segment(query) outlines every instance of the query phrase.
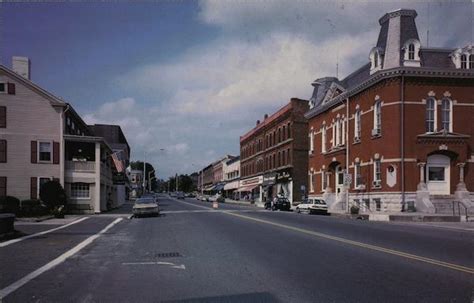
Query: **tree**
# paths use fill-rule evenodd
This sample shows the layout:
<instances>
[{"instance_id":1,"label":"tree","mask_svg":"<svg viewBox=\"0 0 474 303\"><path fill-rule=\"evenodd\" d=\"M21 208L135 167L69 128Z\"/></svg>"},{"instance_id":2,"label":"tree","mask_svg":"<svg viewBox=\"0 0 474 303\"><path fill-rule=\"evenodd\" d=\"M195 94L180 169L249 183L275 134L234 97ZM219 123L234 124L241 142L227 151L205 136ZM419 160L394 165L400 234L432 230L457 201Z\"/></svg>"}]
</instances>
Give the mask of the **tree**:
<instances>
[{"instance_id":1,"label":"tree","mask_svg":"<svg viewBox=\"0 0 474 303\"><path fill-rule=\"evenodd\" d=\"M57 216L63 216L63 209L67 202L67 197L65 191L61 185L58 181L52 180L54 181L49 181L42 185L40 189L40 197L41 201L45 204L47 208L51 211Z\"/></svg>"}]
</instances>

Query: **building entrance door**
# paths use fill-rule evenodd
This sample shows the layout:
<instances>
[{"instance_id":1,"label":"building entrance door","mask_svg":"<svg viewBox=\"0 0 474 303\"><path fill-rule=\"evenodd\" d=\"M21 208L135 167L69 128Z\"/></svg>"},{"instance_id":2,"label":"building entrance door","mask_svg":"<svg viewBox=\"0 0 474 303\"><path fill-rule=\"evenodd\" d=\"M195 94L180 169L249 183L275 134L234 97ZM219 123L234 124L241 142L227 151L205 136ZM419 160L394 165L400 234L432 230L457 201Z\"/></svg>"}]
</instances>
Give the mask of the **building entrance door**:
<instances>
[{"instance_id":1,"label":"building entrance door","mask_svg":"<svg viewBox=\"0 0 474 303\"><path fill-rule=\"evenodd\" d=\"M431 195L450 195L450 159L448 156L437 154L428 157L427 161L426 170L426 179L427 187Z\"/></svg>"},{"instance_id":2,"label":"building entrance door","mask_svg":"<svg viewBox=\"0 0 474 303\"><path fill-rule=\"evenodd\" d=\"M335 169L335 187L336 199L338 198L340 193L342 192L344 184L344 173L340 165L338 165Z\"/></svg>"}]
</instances>

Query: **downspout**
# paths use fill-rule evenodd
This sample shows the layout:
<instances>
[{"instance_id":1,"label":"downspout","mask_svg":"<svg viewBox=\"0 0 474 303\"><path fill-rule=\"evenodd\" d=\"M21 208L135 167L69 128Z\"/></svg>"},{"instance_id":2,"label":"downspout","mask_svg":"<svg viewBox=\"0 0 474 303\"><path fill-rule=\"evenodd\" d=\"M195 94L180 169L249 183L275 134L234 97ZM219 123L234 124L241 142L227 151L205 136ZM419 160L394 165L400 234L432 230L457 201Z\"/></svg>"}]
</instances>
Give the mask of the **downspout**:
<instances>
[{"instance_id":1,"label":"downspout","mask_svg":"<svg viewBox=\"0 0 474 303\"><path fill-rule=\"evenodd\" d=\"M349 98L346 98L346 125L345 134L346 154L346 175L350 174L349 173L349 145L350 147L349 140ZM349 184L346 189L346 212L349 213L349 196L350 184Z\"/></svg>"},{"instance_id":2,"label":"downspout","mask_svg":"<svg viewBox=\"0 0 474 303\"><path fill-rule=\"evenodd\" d=\"M64 129L66 115L66 112L70 110L70 106L67 102L66 107L66 109L62 111L61 117L60 130L60 183L65 189L65 171L66 167L65 158L65 150Z\"/></svg>"},{"instance_id":3,"label":"downspout","mask_svg":"<svg viewBox=\"0 0 474 303\"><path fill-rule=\"evenodd\" d=\"M404 139L405 136L404 131L404 74L403 76L404 72L403 70L401 73L401 83L400 92L401 110L400 116L401 126L401 140L400 144L401 152L401 181L402 201L402 205L405 205L405 170Z\"/></svg>"}]
</instances>

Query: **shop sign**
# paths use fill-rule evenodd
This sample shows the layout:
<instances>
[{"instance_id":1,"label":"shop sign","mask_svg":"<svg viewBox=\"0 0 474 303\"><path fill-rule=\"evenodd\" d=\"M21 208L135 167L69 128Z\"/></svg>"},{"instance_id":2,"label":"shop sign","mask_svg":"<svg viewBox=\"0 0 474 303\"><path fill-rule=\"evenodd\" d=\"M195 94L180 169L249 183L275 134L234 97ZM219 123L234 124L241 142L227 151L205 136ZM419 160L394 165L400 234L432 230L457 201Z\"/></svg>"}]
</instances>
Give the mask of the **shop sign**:
<instances>
[{"instance_id":1,"label":"shop sign","mask_svg":"<svg viewBox=\"0 0 474 303\"><path fill-rule=\"evenodd\" d=\"M275 184L276 180L276 173L271 173L263 176L263 181L262 185L264 186L271 185Z\"/></svg>"},{"instance_id":2,"label":"shop sign","mask_svg":"<svg viewBox=\"0 0 474 303\"><path fill-rule=\"evenodd\" d=\"M277 182L286 182L291 181L291 174L289 170L285 170L277 173L276 178Z\"/></svg>"}]
</instances>

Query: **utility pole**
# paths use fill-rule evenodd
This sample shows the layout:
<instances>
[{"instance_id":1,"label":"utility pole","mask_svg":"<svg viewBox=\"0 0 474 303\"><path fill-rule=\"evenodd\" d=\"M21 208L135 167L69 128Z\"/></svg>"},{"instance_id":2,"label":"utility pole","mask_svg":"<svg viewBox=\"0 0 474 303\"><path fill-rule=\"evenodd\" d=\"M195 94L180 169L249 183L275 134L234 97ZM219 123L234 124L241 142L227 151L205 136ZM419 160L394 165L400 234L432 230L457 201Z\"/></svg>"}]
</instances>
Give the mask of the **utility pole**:
<instances>
[{"instance_id":1,"label":"utility pole","mask_svg":"<svg viewBox=\"0 0 474 303\"><path fill-rule=\"evenodd\" d=\"M143 192L145 192L146 184L146 169L145 171L146 167L146 152L144 152L143 170Z\"/></svg>"},{"instance_id":2,"label":"utility pole","mask_svg":"<svg viewBox=\"0 0 474 303\"><path fill-rule=\"evenodd\" d=\"M178 190L178 175L176 172L176 179L175 177L176 181L176 193Z\"/></svg>"}]
</instances>

